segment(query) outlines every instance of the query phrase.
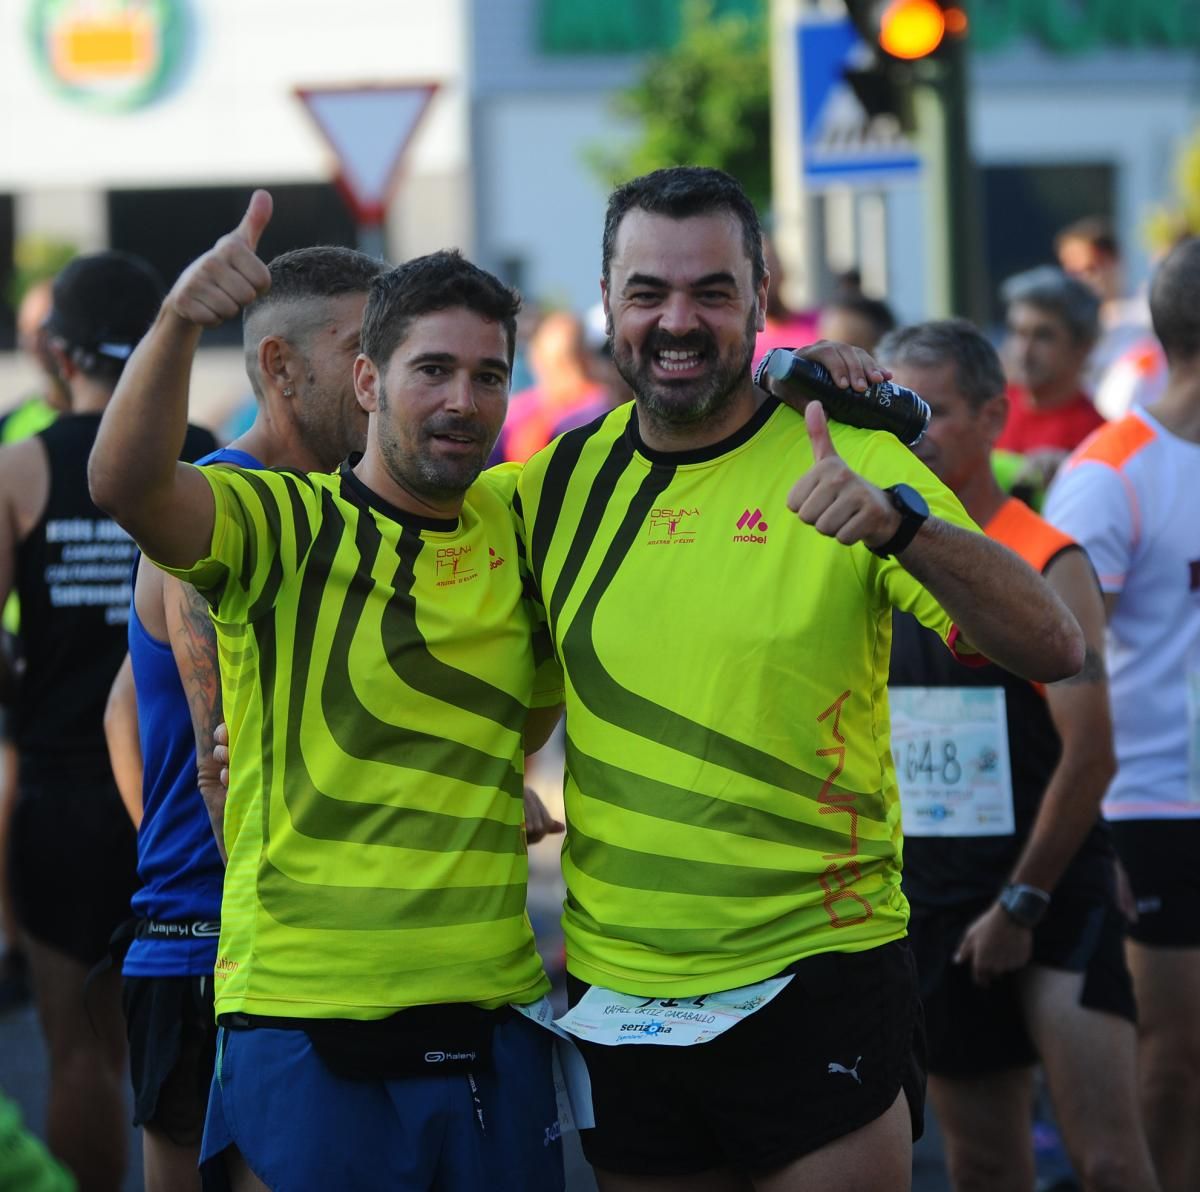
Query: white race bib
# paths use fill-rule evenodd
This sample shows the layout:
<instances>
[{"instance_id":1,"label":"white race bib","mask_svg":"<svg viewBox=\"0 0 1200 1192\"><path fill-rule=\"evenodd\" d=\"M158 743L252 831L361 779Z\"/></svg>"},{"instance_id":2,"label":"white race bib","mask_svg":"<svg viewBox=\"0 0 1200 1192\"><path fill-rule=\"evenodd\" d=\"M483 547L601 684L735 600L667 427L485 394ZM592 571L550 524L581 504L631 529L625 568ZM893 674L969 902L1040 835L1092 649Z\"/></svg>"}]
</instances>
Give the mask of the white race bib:
<instances>
[{"instance_id":1,"label":"white race bib","mask_svg":"<svg viewBox=\"0 0 1200 1192\"><path fill-rule=\"evenodd\" d=\"M904 833L909 836L984 836L1012 834L1015 829L1004 689L1000 688L890 687L892 753L901 798Z\"/></svg>"},{"instance_id":2,"label":"white race bib","mask_svg":"<svg viewBox=\"0 0 1200 1192\"><path fill-rule=\"evenodd\" d=\"M557 1026L582 1039L603 1045L650 1044L673 1046L690 1046L711 1041L770 1002L793 979L790 975L760 982L756 984L706 995L676 998L656 998L620 993L594 985L575 1006L555 1022Z\"/></svg>"}]
</instances>

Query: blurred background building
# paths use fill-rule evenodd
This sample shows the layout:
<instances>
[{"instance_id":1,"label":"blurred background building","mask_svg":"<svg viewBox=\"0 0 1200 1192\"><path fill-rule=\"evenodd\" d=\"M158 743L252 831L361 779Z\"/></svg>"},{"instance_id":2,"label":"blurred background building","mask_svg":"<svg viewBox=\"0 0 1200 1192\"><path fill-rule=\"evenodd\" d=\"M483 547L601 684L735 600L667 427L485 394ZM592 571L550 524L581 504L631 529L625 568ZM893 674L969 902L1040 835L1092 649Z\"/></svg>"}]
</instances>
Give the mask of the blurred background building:
<instances>
[{"instance_id":1,"label":"blurred background building","mask_svg":"<svg viewBox=\"0 0 1200 1192\"><path fill-rule=\"evenodd\" d=\"M387 252L394 260L454 243L543 303L583 311L596 300L602 208L610 179L653 158L643 116L655 79L676 85L668 63L691 38L696 62L704 64L703 30L737 29L751 52L729 53L729 65L767 81L770 32L780 37L780 13L845 12L838 0L402 0L6 0L0 7L0 327L0 408L13 403L36 378L13 351L15 307L25 281L59 253L118 246L147 256L170 282L181 267L237 221L252 186L267 185L278 200L264 253L315 241L355 243L356 225L333 184L338 162L295 93L298 88L381 83L436 83L438 90L413 136L385 222ZM1054 233L1084 214L1109 216L1125 249L1128 285L1145 277L1151 248L1145 233L1155 206L1175 202L1179 155L1200 120L1200 25L1195 0L1125 0L1120 6L1075 0L968 0L969 134L976 175L982 294L994 295L1003 277L1053 258ZM927 284L929 179L830 191L809 208L812 226L806 240L779 229L794 305L812 306L829 296L833 276L858 268L868 292L886 297L902 321L933 313ZM207 337L196 385L199 414L222 409L244 390L234 327ZM714 144L770 169L771 142L746 113L733 111Z\"/></svg>"}]
</instances>

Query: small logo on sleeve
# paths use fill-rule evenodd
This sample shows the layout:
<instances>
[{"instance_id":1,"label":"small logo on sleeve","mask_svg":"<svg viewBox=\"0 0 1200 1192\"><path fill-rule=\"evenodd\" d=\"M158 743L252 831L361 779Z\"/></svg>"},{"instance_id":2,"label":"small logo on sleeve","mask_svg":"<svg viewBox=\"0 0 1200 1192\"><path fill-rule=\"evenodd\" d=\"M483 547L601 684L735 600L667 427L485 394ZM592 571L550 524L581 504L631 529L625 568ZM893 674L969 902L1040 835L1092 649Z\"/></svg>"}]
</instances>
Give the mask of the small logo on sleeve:
<instances>
[{"instance_id":1,"label":"small logo on sleeve","mask_svg":"<svg viewBox=\"0 0 1200 1192\"><path fill-rule=\"evenodd\" d=\"M489 548L489 570L494 570L502 566L506 561L503 557L499 556L493 548Z\"/></svg>"},{"instance_id":2,"label":"small logo on sleeve","mask_svg":"<svg viewBox=\"0 0 1200 1192\"><path fill-rule=\"evenodd\" d=\"M763 514L760 508L756 507L751 511L748 507L743 513L736 523L736 529L741 532L733 535L732 541L762 544L767 543L767 535L768 525L763 519Z\"/></svg>"}]
</instances>

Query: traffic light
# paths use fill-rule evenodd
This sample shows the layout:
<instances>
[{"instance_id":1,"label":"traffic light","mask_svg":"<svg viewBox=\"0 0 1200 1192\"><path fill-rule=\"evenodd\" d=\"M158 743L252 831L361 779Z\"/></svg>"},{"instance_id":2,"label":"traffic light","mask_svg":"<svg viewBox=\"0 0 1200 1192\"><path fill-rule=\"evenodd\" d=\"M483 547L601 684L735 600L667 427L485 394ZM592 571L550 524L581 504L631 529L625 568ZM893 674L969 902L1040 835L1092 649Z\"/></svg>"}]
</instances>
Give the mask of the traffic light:
<instances>
[{"instance_id":1,"label":"traffic light","mask_svg":"<svg viewBox=\"0 0 1200 1192\"><path fill-rule=\"evenodd\" d=\"M884 59L899 62L913 62L949 50L954 42L966 36L968 21L966 13L959 0L845 0L849 16L865 42L879 50Z\"/></svg>"},{"instance_id":2,"label":"traffic light","mask_svg":"<svg viewBox=\"0 0 1200 1192\"><path fill-rule=\"evenodd\" d=\"M911 89L919 74L927 77L938 72L938 63L952 53L966 35L968 22L965 11L956 0L845 0L848 13L867 50L863 62L845 73L847 81L870 117L893 115L904 129L912 131L914 120L911 107Z\"/></svg>"}]
</instances>

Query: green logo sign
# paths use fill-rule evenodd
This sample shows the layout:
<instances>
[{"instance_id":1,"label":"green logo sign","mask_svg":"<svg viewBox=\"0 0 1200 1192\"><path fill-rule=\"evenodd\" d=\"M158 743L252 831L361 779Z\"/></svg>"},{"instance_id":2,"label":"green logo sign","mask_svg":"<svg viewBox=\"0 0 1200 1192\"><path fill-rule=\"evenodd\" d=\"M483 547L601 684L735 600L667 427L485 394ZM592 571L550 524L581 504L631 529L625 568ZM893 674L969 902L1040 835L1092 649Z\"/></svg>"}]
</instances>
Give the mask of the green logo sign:
<instances>
[{"instance_id":1,"label":"green logo sign","mask_svg":"<svg viewBox=\"0 0 1200 1192\"><path fill-rule=\"evenodd\" d=\"M32 0L30 11L30 30L35 57L44 76L61 95L84 104L109 111L127 111L147 105L164 92L181 61L185 38L184 0Z\"/></svg>"}]
</instances>

